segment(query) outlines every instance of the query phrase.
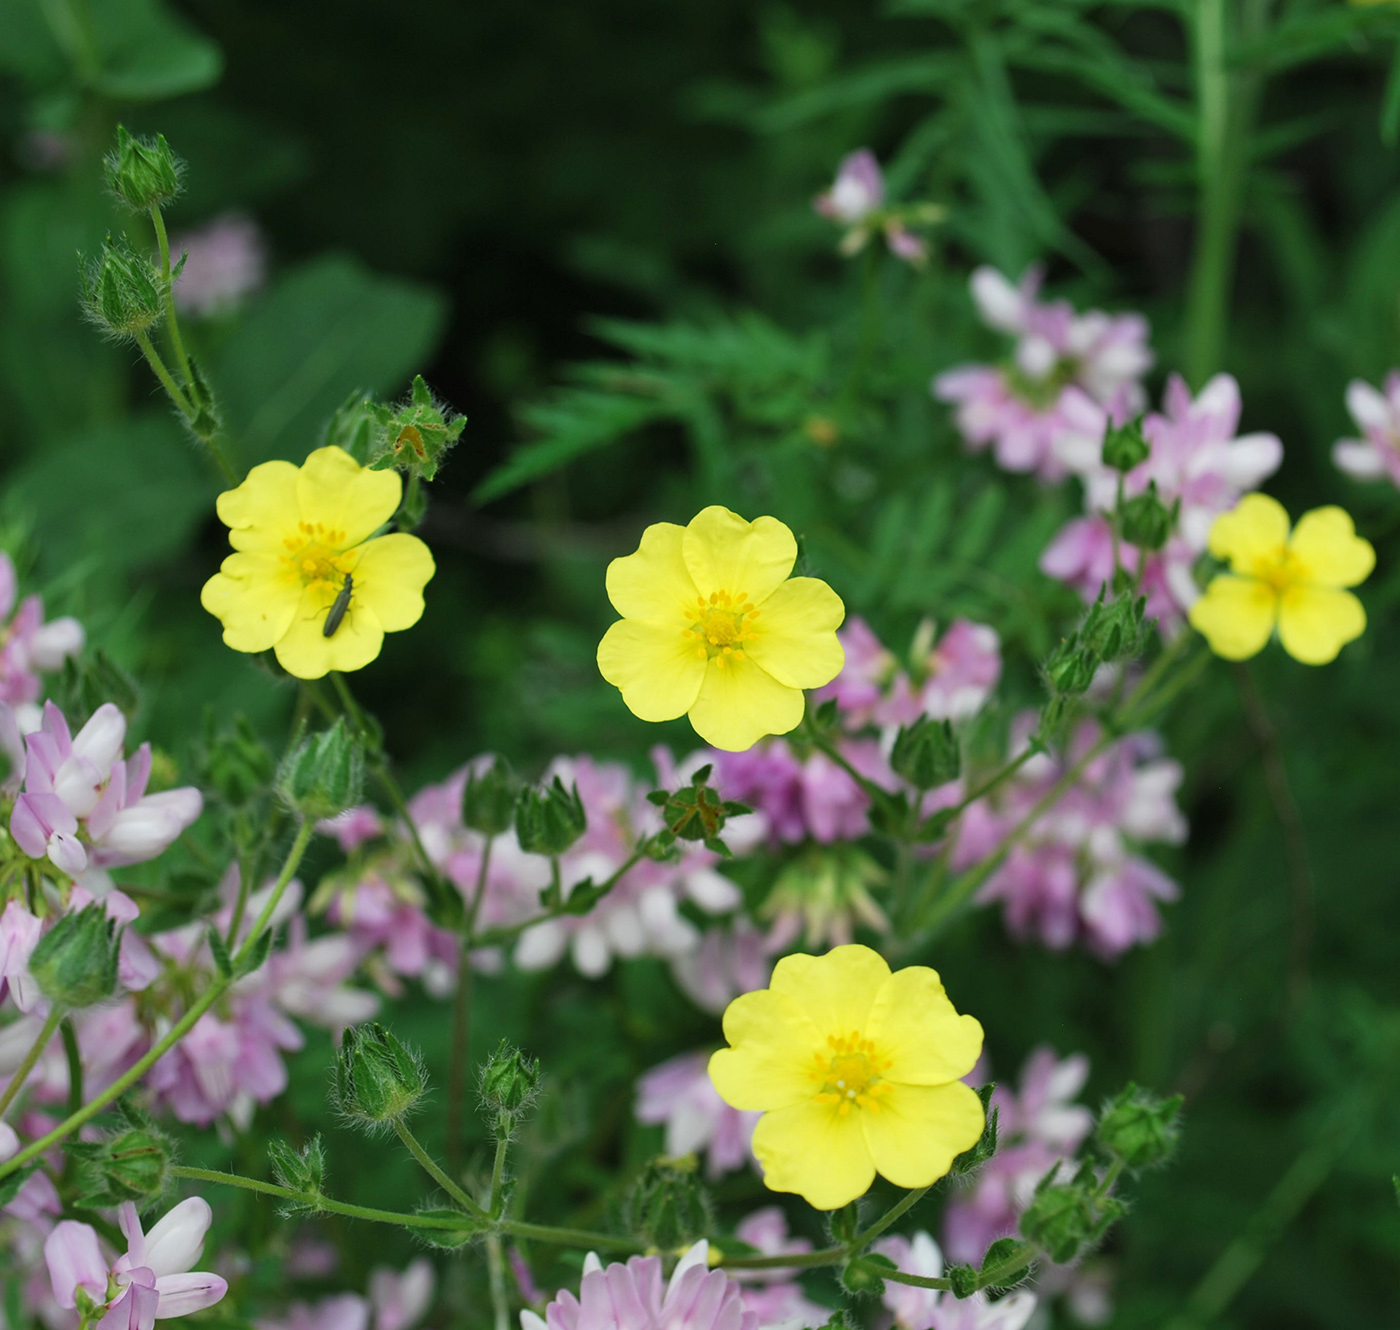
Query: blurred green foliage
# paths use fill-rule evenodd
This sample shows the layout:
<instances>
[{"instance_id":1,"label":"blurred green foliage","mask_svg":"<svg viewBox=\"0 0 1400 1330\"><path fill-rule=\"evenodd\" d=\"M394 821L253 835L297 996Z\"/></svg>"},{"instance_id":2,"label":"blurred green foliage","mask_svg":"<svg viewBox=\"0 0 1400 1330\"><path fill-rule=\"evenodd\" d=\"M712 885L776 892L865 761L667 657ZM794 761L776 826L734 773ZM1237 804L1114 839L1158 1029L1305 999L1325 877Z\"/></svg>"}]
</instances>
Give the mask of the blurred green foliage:
<instances>
[{"instance_id":1,"label":"blurred green foliage","mask_svg":"<svg viewBox=\"0 0 1400 1330\"><path fill-rule=\"evenodd\" d=\"M1164 1326L1302 1155L1321 1160L1322 1182L1261 1249L1221 1324L1272 1330L1390 1325L1400 1293L1400 1218L1387 1180L1397 1167L1396 749L1400 499L1390 486L1354 486L1330 466L1347 381L1400 363L1400 10L1319 0L891 0L878 15L856 0L383 5L312 0L0 0L0 522L25 579L147 685L139 728L191 769L204 708L245 712L271 737L282 733L292 694L222 647L197 593L226 548L211 507L219 486L127 349L104 344L78 317L76 256L128 225L100 190L98 165L120 117L137 132L163 132L189 163L189 190L168 216L177 233L235 207L253 212L270 237L272 281L242 309L196 324L192 345L221 398L238 467L305 454L350 391L400 395L416 369L469 423L422 528L440 563L426 616L355 682L413 785L492 748L533 773L556 751L638 759L658 734L685 749L688 727L642 727L596 675L592 651L608 620L602 572L651 519L685 520L707 502L779 516L799 534L803 559L898 648L923 616L973 615L999 629L1009 665L994 729L1036 692L1033 666L1074 618L1075 599L1034 571L1037 557L1076 499L969 461L926 385L932 372L992 350L965 293L971 265L1049 263L1051 286L1078 301L1148 312L1163 371L1228 369L1242 381L1246 428L1278 431L1287 453L1273 488L1292 509L1343 501L1381 556L1365 595L1372 627L1334 666L1310 672L1275 651L1247 674L1218 665L1168 727L1193 836L1170 866L1185 888L1162 941L1114 966L1013 946L989 913L966 921L933 957L960 1005L982 1017L1001 1076L1039 1041L1092 1055L1095 1093L1132 1079L1187 1095L1182 1151L1112 1240L1121 1328ZM484 984L473 1046L510 1036L543 1059L550 1093L524 1140L522 1187L543 1217L595 1221L573 1204L641 1166L659 1138L630 1124L630 1087L647 1066L716 1035L648 961L593 984L565 973ZM950 209L927 272L915 274L872 251L845 263L809 202L846 151L875 147L896 199L931 198ZM339 1193L373 1205L414 1195L410 1163L325 1124L329 1046L313 1043L264 1125L298 1142L319 1123ZM1215 273L1225 321L1191 283L1209 162L1242 239L1233 269ZM1215 9L1225 16L1228 135L1215 143L1203 118L1202 32ZM241 1194L225 1207L253 1218L255 1284L277 1298L285 1240L270 1210ZM418 1000L395 1009L395 1031L444 1067L444 1008ZM1293 784L1310 864L1291 863L1268 787L1281 762ZM364 1265L393 1253L382 1234L326 1225ZM758 1203L762 1190L746 1175L725 1182L722 1199ZM264 1172L252 1132L233 1150L233 1166ZM230 1159L215 1140L189 1140L189 1158Z\"/></svg>"}]
</instances>

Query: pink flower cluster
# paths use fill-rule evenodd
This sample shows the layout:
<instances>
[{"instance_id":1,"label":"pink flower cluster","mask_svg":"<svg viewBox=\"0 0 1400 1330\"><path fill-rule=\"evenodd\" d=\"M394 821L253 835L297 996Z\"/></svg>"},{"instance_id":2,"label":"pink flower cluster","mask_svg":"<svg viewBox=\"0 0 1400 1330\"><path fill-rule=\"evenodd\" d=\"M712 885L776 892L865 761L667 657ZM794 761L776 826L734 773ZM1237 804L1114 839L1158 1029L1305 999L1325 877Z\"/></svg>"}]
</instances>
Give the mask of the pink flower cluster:
<instances>
[{"instance_id":1,"label":"pink flower cluster","mask_svg":"<svg viewBox=\"0 0 1400 1330\"><path fill-rule=\"evenodd\" d=\"M43 1244L55 1303L65 1310L82 1310L84 1324L93 1324L96 1330L153 1330L155 1321L177 1318L219 1303L227 1291L226 1280L215 1274L191 1269L199 1260L212 1216L209 1205L194 1196L172 1208L148 1233L144 1233L135 1208L129 1201L118 1209L119 1225L128 1245L126 1252L110 1260L104 1255L97 1232L88 1224L66 1219L54 1225Z\"/></svg>"},{"instance_id":2,"label":"pink flower cluster","mask_svg":"<svg viewBox=\"0 0 1400 1330\"><path fill-rule=\"evenodd\" d=\"M882 233L890 252L896 257L914 266L922 265L927 259L927 243L908 229L907 221L899 209L887 209L885 180L877 160L869 149L858 149L841 160L833 186L813 200L813 208L818 214L847 228L840 245L842 254L851 256L863 249L875 233Z\"/></svg>"},{"instance_id":3,"label":"pink flower cluster","mask_svg":"<svg viewBox=\"0 0 1400 1330\"><path fill-rule=\"evenodd\" d=\"M796 1279L797 1271L789 1266L751 1270L735 1270L731 1277L741 1283L741 1296L745 1310L757 1314L759 1326L782 1326L789 1330L799 1327L812 1330L828 1323L832 1310L809 1300ZM763 1256L777 1256L806 1253L813 1249L808 1239L789 1236L786 1216L780 1207L770 1206L748 1214L736 1227L735 1236Z\"/></svg>"},{"instance_id":4,"label":"pink flower cluster","mask_svg":"<svg viewBox=\"0 0 1400 1330\"><path fill-rule=\"evenodd\" d=\"M1383 392L1359 379L1349 384L1345 404L1364 438L1339 440L1333 447L1333 461L1343 472L1358 480L1387 479L1400 488L1400 371L1392 371L1386 376Z\"/></svg>"},{"instance_id":5,"label":"pink flower cluster","mask_svg":"<svg viewBox=\"0 0 1400 1330\"><path fill-rule=\"evenodd\" d=\"M1187 827L1174 798L1183 774L1178 763L1160 756L1160 743L1153 734L1137 733L1116 741L1092 760L1072 787L1047 811L1034 820L980 890L979 902L1002 901L1008 928L1019 939L1035 938L1048 947L1060 950L1080 941L1103 960L1113 959L1132 946L1152 941L1162 929L1157 903L1177 899L1177 884L1130 846L1139 843L1181 843ZM964 867L989 855L1030 813L1042 796L1099 740L1098 723L1086 719L1077 726L1061 759L1038 753L992 795L972 805L964 815L954 862ZM1013 752L1021 752L1034 726L1034 716L1019 719Z\"/></svg>"},{"instance_id":6,"label":"pink flower cluster","mask_svg":"<svg viewBox=\"0 0 1400 1330\"><path fill-rule=\"evenodd\" d=\"M899 1330L1022 1330L1036 1310L1037 1300L1034 1294L1022 1289L992 1303L981 1291L963 1300L936 1290L891 1282L886 1283L882 1301ZM878 1239L872 1249L893 1261L898 1269L908 1274L928 1278L941 1278L944 1270L943 1258L936 1242L925 1232L919 1231L910 1238L898 1235Z\"/></svg>"},{"instance_id":7,"label":"pink flower cluster","mask_svg":"<svg viewBox=\"0 0 1400 1330\"><path fill-rule=\"evenodd\" d=\"M1282 460L1282 442L1270 433L1236 436L1241 410L1240 390L1232 376L1221 374L1210 380L1194 399L1182 378L1169 378L1161 411L1148 414L1141 424L1151 452L1146 460L1122 477L1124 498L1132 499L1153 485L1164 506L1180 505L1176 529L1162 550L1146 555L1140 587L1147 598L1147 614L1173 632L1199 594L1192 571L1205 550L1212 521L1275 471ZM1117 501L1119 474L1102 464L1102 443L1113 413L1087 395L1073 390L1066 394L1062 426L1056 438L1056 454L1066 467L1084 478L1086 516L1067 522L1044 552L1040 566L1045 573L1076 588L1090 602L1115 574L1112 517ZM1136 547L1120 543L1118 561L1130 573L1137 573L1141 553Z\"/></svg>"},{"instance_id":8,"label":"pink flower cluster","mask_svg":"<svg viewBox=\"0 0 1400 1330\"><path fill-rule=\"evenodd\" d=\"M182 267L172 289L173 301L179 311L207 316L233 309L248 295L260 288L266 280L267 258L262 232L250 217L228 212L200 228L172 237L173 253L184 255Z\"/></svg>"},{"instance_id":9,"label":"pink flower cluster","mask_svg":"<svg viewBox=\"0 0 1400 1330\"><path fill-rule=\"evenodd\" d=\"M370 1273L367 1296L350 1293L332 1295L313 1304L293 1303L282 1316L257 1318L253 1323L255 1330L409 1330L420 1322L431 1306L436 1286L436 1278L432 1263L420 1257L411 1262L401 1274L387 1267L377 1267Z\"/></svg>"},{"instance_id":10,"label":"pink flower cluster","mask_svg":"<svg viewBox=\"0 0 1400 1330\"><path fill-rule=\"evenodd\" d=\"M1136 313L1114 316L1095 310L1079 315L1067 301L1045 303L1038 300L1042 271L1031 268L1016 287L991 267L979 267L971 277L972 296L986 325L1017 339L1010 362L1000 365L971 364L955 367L934 378L934 397L956 405L956 422L969 448L977 451L990 446L998 465L1007 471L1035 473L1047 482L1062 478L1068 469L1056 449L1056 439L1070 423L1076 393L1122 420L1136 413L1146 401L1141 379L1153 365L1146 320Z\"/></svg>"},{"instance_id":11,"label":"pink flower cluster","mask_svg":"<svg viewBox=\"0 0 1400 1330\"><path fill-rule=\"evenodd\" d=\"M151 747L144 743L130 759L121 758L127 720L111 702L101 705L75 737L61 712L52 702L44 705L41 726L19 742L18 719L8 706L0 702L0 744L11 757L12 769L0 792L16 795L8 826L17 846L32 859L47 859L60 871L76 879L88 870L143 862L161 854L202 812L202 797L196 788L186 787L147 795L146 791L151 769Z\"/></svg>"},{"instance_id":12,"label":"pink flower cluster","mask_svg":"<svg viewBox=\"0 0 1400 1330\"><path fill-rule=\"evenodd\" d=\"M28 714L28 708L39 699L42 689L41 674L59 670L67 657L77 654L84 646L84 630L76 619L67 616L45 623L42 597L29 595L16 607L18 588L15 567L9 555L0 550L0 622L0 665L0 701L22 710L20 726L24 729L36 728L38 722Z\"/></svg>"},{"instance_id":13,"label":"pink flower cluster","mask_svg":"<svg viewBox=\"0 0 1400 1330\"><path fill-rule=\"evenodd\" d=\"M639 1123L665 1126L665 1153L670 1156L704 1155L706 1175L712 1180L752 1162L751 1137L761 1113L733 1109L721 1099L708 1074L709 1050L679 1055L651 1069L640 1078L635 1111Z\"/></svg>"}]
</instances>

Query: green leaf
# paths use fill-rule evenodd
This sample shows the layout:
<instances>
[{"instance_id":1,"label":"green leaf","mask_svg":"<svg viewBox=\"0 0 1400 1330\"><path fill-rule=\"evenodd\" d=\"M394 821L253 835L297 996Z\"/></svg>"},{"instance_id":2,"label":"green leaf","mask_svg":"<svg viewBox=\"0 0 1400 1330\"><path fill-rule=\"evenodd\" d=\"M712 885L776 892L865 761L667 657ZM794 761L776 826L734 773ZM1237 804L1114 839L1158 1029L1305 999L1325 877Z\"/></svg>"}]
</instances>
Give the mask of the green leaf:
<instances>
[{"instance_id":1,"label":"green leaf","mask_svg":"<svg viewBox=\"0 0 1400 1330\"><path fill-rule=\"evenodd\" d=\"M105 0L89 7L93 40L99 54L100 69L93 81L94 89L111 98L124 101L155 101L199 91L216 84L223 71L223 56L217 45L193 30L161 0Z\"/></svg>"},{"instance_id":2,"label":"green leaf","mask_svg":"<svg viewBox=\"0 0 1400 1330\"><path fill-rule=\"evenodd\" d=\"M243 317L209 364L209 378L216 385L240 463L250 465L279 456L299 463L318 442L326 420L353 390L386 393L397 390L430 354L442 328L446 304L437 293L415 284L371 273L350 257L329 255L290 272Z\"/></svg>"}]
</instances>

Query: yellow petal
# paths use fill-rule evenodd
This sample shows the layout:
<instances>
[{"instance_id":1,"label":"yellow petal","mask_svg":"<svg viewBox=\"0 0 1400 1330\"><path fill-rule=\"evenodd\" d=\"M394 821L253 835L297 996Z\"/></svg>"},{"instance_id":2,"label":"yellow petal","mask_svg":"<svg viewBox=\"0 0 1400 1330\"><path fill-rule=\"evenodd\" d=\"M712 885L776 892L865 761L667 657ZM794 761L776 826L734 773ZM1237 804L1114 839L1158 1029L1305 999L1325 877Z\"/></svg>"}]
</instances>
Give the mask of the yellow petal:
<instances>
[{"instance_id":1,"label":"yellow petal","mask_svg":"<svg viewBox=\"0 0 1400 1330\"><path fill-rule=\"evenodd\" d=\"M367 542L359 548L353 570L351 605L368 606L384 632L401 631L416 623L424 611L423 588L435 573L434 560L426 544L415 536L404 533L393 533Z\"/></svg>"},{"instance_id":2,"label":"yellow petal","mask_svg":"<svg viewBox=\"0 0 1400 1330\"><path fill-rule=\"evenodd\" d=\"M1279 613L1279 636L1284 649L1300 662L1315 665L1326 664L1335 658L1342 646L1360 636L1366 628L1366 615L1361 602L1350 591L1301 585L1287 588L1282 595Z\"/></svg>"},{"instance_id":3,"label":"yellow petal","mask_svg":"<svg viewBox=\"0 0 1400 1330\"><path fill-rule=\"evenodd\" d=\"M835 632L846 615L841 599L824 581L800 576L786 581L761 604L759 616L745 623L756 635L744 644L747 654L773 677L789 687L806 689L824 686L839 674L844 664L844 654Z\"/></svg>"},{"instance_id":4,"label":"yellow petal","mask_svg":"<svg viewBox=\"0 0 1400 1330\"><path fill-rule=\"evenodd\" d=\"M770 1190L797 1193L818 1210L834 1210L866 1193L874 1179L875 1168L861 1128L861 1113L840 1114L838 1104L820 1104L810 1100L764 1115L757 1124L752 1141L753 1151L764 1172L764 1183Z\"/></svg>"},{"instance_id":5,"label":"yellow petal","mask_svg":"<svg viewBox=\"0 0 1400 1330\"><path fill-rule=\"evenodd\" d=\"M727 1008L723 1020L724 1035L732 1047L715 1052L709 1063L709 1075L720 1097L732 1107L747 1110L772 1110L811 1098L820 1089L813 1074L816 1056L825 1050L824 1037L792 998L769 990L759 990L738 996Z\"/></svg>"},{"instance_id":6,"label":"yellow petal","mask_svg":"<svg viewBox=\"0 0 1400 1330\"><path fill-rule=\"evenodd\" d=\"M723 657L725 664L720 666L717 658L708 664L698 695L689 710L690 721L701 738L718 749L736 752L745 751L767 734L786 734L800 723L806 705L803 691L785 686L743 655Z\"/></svg>"},{"instance_id":7,"label":"yellow petal","mask_svg":"<svg viewBox=\"0 0 1400 1330\"><path fill-rule=\"evenodd\" d=\"M1218 558L1229 561L1237 573L1250 573L1280 564L1289 533L1289 520L1286 510L1274 499L1264 494L1255 493L1245 496L1233 510L1216 518L1208 537L1209 552Z\"/></svg>"},{"instance_id":8,"label":"yellow petal","mask_svg":"<svg viewBox=\"0 0 1400 1330\"><path fill-rule=\"evenodd\" d=\"M822 1050L828 1035L868 1034L867 1023L878 994L891 976L889 966L876 951L859 943L835 947L823 956L800 954L786 956L777 962L770 983L770 990L786 995L804 1012L822 1036Z\"/></svg>"},{"instance_id":9,"label":"yellow petal","mask_svg":"<svg viewBox=\"0 0 1400 1330\"><path fill-rule=\"evenodd\" d=\"M326 617L336 597L337 589L326 583L317 583L304 589L296 614L287 632L274 646L278 661L288 673L303 679L318 679L332 670L348 672L362 668L377 657L382 647L383 630L372 609L353 599L337 630L328 638L324 633Z\"/></svg>"},{"instance_id":10,"label":"yellow petal","mask_svg":"<svg viewBox=\"0 0 1400 1330\"><path fill-rule=\"evenodd\" d=\"M686 528L670 523L659 523L646 527L636 553L612 560L607 569L606 586L610 602L622 617L672 629L685 626L694 618L694 608L698 592L684 561L681 547Z\"/></svg>"},{"instance_id":11,"label":"yellow petal","mask_svg":"<svg viewBox=\"0 0 1400 1330\"><path fill-rule=\"evenodd\" d=\"M960 1079L970 1071L981 1053L984 1033L977 1019L957 1013L947 996L937 973L926 966L910 966L890 975L879 990L873 1002L865 1031L882 1056L892 1063L882 1075L888 1081L913 1085L940 1085Z\"/></svg>"},{"instance_id":12,"label":"yellow petal","mask_svg":"<svg viewBox=\"0 0 1400 1330\"><path fill-rule=\"evenodd\" d=\"M254 466L239 486L218 496L215 509L221 521L230 528L230 544L238 550L286 553L282 540L296 532L300 516L296 496L297 468L287 461L273 461Z\"/></svg>"},{"instance_id":13,"label":"yellow petal","mask_svg":"<svg viewBox=\"0 0 1400 1330\"><path fill-rule=\"evenodd\" d=\"M767 599L787 577L796 561L796 542L787 526L771 517L761 517L750 523L721 505L704 508L686 527L682 544L683 559L699 593L707 597L712 593L723 591L733 596L745 595L756 605Z\"/></svg>"},{"instance_id":14,"label":"yellow petal","mask_svg":"<svg viewBox=\"0 0 1400 1330\"><path fill-rule=\"evenodd\" d=\"M962 1081L936 1086L897 1085L879 1098L877 1110L858 1113L869 1154L880 1174L896 1185L910 1189L927 1186L947 1174L954 1158L977 1143L984 1128L984 1112L977 1094Z\"/></svg>"},{"instance_id":15,"label":"yellow petal","mask_svg":"<svg viewBox=\"0 0 1400 1330\"><path fill-rule=\"evenodd\" d=\"M219 572L207 581L201 591L201 605L222 622L224 643L239 652L258 652L269 650L286 633L297 611L301 596L300 579L286 575L285 567L276 555L241 552L227 556Z\"/></svg>"},{"instance_id":16,"label":"yellow petal","mask_svg":"<svg viewBox=\"0 0 1400 1330\"><path fill-rule=\"evenodd\" d=\"M1338 506L1329 506L1309 511L1300 518L1289 543L1290 553L1302 579L1318 585L1332 587L1349 587L1357 585L1367 578L1375 566L1375 551L1370 543L1356 535L1351 516Z\"/></svg>"},{"instance_id":17,"label":"yellow petal","mask_svg":"<svg viewBox=\"0 0 1400 1330\"><path fill-rule=\"evenodd\" d=\"M684 637L679 627L665 629L625 618L611 626L597 648L597 663L602 676L621 691L626 706L640 719L656 722L676 719L692 708L706 678L706 660L694 639Z\"/></svg>"},{"instance_id":18,"label":"yellow petal","mask_svg":"<svg viewBox=\"0 0 1400 1330\"><path fill-rule=\"evenodd\" d=\"M326 531L343 533L343 538L334 541L338 548L347 549L363 542L390 518L399 506L403 482L394 470L374 471L363 467L341 448L331 446L318 449L309 455L297 476L296 495L301 521L320 525Z\"/></svg>"},{"instance_id":19,"label":"yellow petal","mask_svg":"<svg viewBox=\"0 0 1400 1330\"><path fill-rule=\"evenodd\" d=\"M1229 660L1242 660L1257 654L1269 640L1277 614L1278 596L1270 586L1253 578L1221 575L1213 579L1203 596L1192 606L1188 616L1191 625L1204 635L1215 654Z\"/></svg>"}]
</instances>

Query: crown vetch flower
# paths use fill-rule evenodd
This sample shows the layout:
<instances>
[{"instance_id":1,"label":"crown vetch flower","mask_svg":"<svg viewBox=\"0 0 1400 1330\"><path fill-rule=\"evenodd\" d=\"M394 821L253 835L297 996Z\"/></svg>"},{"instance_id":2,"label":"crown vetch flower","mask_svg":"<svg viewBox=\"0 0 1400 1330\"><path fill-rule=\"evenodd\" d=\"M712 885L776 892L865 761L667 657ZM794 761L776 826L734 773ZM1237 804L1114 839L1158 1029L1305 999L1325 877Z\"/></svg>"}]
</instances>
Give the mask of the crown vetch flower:
<instances>
[{"instance_id":1,"label":"crown vetch flower","mask_svg":"<svg viewBox=\"0 0 1400 1330\"><path fill-rule=\"evenodd\" d=\"M1260 652L1276 626L1284 649L1301 663L1321 665L1334 659L1343 645L1362 635L1367 620L1361 602L1346 589L1362 583L1376 563L1373 546L1355 534L1352 518L1340 507L1328 506L1305 513L1291 532L1287 511L1269 495L1251 494L1213 523L1209 539L1210 553L1231 564L1232 573L1217 575L1189 613L1190 623L1207 638L1213 652L1229 660L1244 660Z\"/></svg>"},{"instance_id":2,"label":"crown vetch flower","mask_svg":"<svg viewBox=\"0 0 1400 1330\"><path fill-rule=\"evenodd\" d=\"M218 496L217 514L228 527L234 551L203 587L200 603L224 625L224 643L241 652L274 651L283 668L299 678L318 679L331 670L359 670L378 656L385 633L410 628L423 615L423 588L436 571L430 551L420 539L405 533L375 534L398 510L403 480L395 471L371 471L333 445L313 451L301 467L279 460L253 467L241 485ZM340 625L327 634L327 617L347 586L347 578L354 579Z\"/></svg>"},{"instance_id":3,"label":"crown vetch flower","mask_svg":"<svg viewBox=\"0 0 1400 1330\"><path fill-rule=\"evenodd\" d=\"M982 1048L982 1028L974 1018L956 1013L935 970L915 965L893 973L881 956L863 945L844 945L822 956L792 955L777 962L769 988L739 996L724 1013L724 1033L730 1045L712 1056L709 1072L722 1098L734 1108L763 1111L752 1144L770 1190L796 1192L817 1209L834 1210L864 1194L878 1172L899 1187L925 1187L946 1174L955 1156L975 1144L984 1128L984 1113L976 1093L959 1079L973 1068Z\"/></svg>"},{"instance_id":4,"label":"crown vetch flower","mask_svg":"<svg viewBox=\"0 0 1400 1330\"><path fill-rule=\"evenodd\" d=\"M607 631L596 655L602 676L619 689L628 708L642 720L665 721L687 714L698 735L724 751L745 751L766 734L786 734L801 722L805 703L803 689L825 686L840 672L844 656L835 632L845 616L842 601L826 583L810 577L790 577L798 551L791 530L772 517L760 517L751 523L719 505L701 511L686 527L664 522L647 527L636 553L612 560L607 573L608 598L623 618Z\"/></svg>"},{"instance_id":5,"label":"crown vetch flower","mask_svg":"<svg viewBox=\"0 0 1400 1330\"><path fill-rule=\"evenodd\" d=\"M1400 487L1400 371L1393 370L1386 376L1383 392L1360 379L1352 381L1347 387L1346 402L1350 414L1365 437L1339 440L1333 447L1333 460L1340 469L1356 480L1388 479Z\"/></svg>"}]
</instances>

